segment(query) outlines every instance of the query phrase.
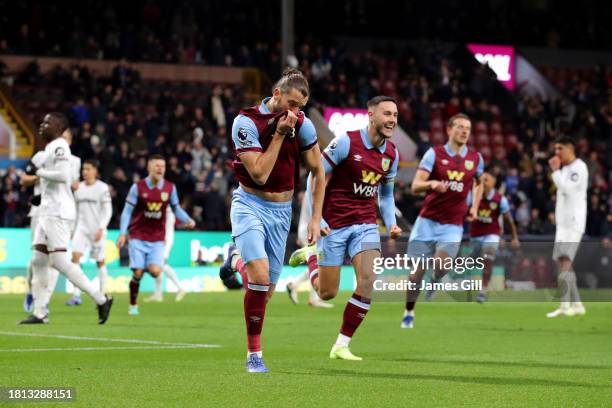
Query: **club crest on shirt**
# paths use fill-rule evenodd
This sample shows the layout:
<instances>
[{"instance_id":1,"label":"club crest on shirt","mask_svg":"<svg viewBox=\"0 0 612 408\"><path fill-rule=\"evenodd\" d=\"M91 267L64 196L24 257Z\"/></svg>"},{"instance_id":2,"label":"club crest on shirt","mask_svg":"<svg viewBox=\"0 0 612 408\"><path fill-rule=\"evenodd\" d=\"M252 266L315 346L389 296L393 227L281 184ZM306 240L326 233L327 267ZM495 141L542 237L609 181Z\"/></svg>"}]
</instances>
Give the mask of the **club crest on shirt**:
<instances>
[{"instance_id":1,"label":"club crest on shirt","mask_svg":"<svg viewBox=\"0 0 612 408\"><path fill-rule=\"evenodd\" d=\"M578 173L572 173L570 176L571 181L575 182L578 181L579 176Z\"/></svg>"},{"instance_id":2,"label":"club crest on shirt","mask_svg":"<svg viewBox=\"0 0 612 408\"><path fill-rule=\"evenodd\" d=\"M65 153L65 149L62 147L60 146L55 149L54 153L56 157L63 157Z\"/></svg>"},{"instance_id":3,"label":"club crest on shirt","mask_svg":"<svg viewBox=\"0 0 612 408\"><path fill-rule=\"evenodd\" d=\"M246 128L239 128L238 131L238 136L239 142L241 146L249 146L253 143L248 139L248 133Z\"/></svg>"},{"instance_id":4,"label":"club crest on shirt","mask_svg":"<svg viewBox=\"0 0 612 408\"><path fill-rule=\"evenodd\" d=\"M161 200L165 202L166 201L167 201L169 196L167 192L161 192Z\"/></svg>"},{"instance_id":5,"label":"club crest on shirt","mask_svg":"<svg viewBox=\"0 0 612 408\"><path fill-rule=\"evenodd\" d=\"M332 150L336 149L337 145L337 142L335 141L331 143L328 148L330 149L328 150Z\"/></svg>"},{"instance_id":6,"label":"club crest on shirt","mask_svg":"<svg viewBox=\"0 0 612 408\"><path fill-rule=\"evenodd\" d=\"M383 158L381 164L383 172L384 171L388 171L390 164L390 159L388 158Z\"/></svg>"},{"instance_id":7,"label":"club crest on shirt","mask_svg":"<svg viewBox=\"0 0 612 408\"><path fill-rule=\"evenodd\" d=\"M472 160L466 160L465 163L465 168L469 171L473 169L474 163Z\"/></svg>"},{"instance_id":8,"label":"club crest on shirt","mask_svg":"<svg viewBox=\"0 0 612 408\"><path fill-rule=\"evenodd\" d=\"M497 207L497 203L495 202L491 202L490 204L490 208L493 210L495 210Z\"/></svg>"}]
</instances>

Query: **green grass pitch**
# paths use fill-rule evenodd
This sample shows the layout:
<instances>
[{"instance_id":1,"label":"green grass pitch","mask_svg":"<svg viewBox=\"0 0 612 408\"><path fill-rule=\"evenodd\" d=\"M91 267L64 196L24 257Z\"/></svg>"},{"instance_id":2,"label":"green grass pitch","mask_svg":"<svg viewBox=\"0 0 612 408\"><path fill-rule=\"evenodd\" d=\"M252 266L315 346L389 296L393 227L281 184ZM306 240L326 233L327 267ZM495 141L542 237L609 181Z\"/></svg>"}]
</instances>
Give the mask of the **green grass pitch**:
<instances>
[{"instance_id":1,"label":"green grass pitch","mask_svg":"<svg viewBox=\"0 0 612 408\"><path fill-rule=\"evenodd\" d=\"M20 327L14 323L25 316L21 309L22 296L0 295L0 386L22 387L75 387L77 402L49 404L43 406L238 407L325 407L484 406L599 407L612 405L612 303L588 303L585 317L546 319L545 314L557 305L550 303L435 303L418 305L414 330L399 330L403 305L398 303L376 303L352 342L352 351L365 359L360 362L329 360L328 353L337 335L344 305L349 293L340 293L331 310L314 309L305 305L305 294L301 294L303 303L294 307L284 293L276 293L268 307L263 336L264 358L271 373L267 375L246 374L244 370L245 340L242 307L243 292L189 294L182 303L176 303L167 293L163 304L141 304L141 316L127 316L127 295L118 295L109 322L103 326L96 325L96 315L89 298L82 307L70 308L63 305L66 295L55 295L52 305L51 325ZM221 345L217 348L194 347L190 344ZM126 339L130 341L112 341L108 339Z\"/></svg>"}]
</instances>

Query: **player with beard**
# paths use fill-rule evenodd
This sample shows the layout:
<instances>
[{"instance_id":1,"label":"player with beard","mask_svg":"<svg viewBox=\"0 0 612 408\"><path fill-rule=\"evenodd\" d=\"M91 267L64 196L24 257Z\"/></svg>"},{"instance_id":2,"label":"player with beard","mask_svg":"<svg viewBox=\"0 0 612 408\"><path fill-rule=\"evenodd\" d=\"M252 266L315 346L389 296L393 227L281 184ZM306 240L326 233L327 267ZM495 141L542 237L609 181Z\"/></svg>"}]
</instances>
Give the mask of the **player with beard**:
<instances>
[{"instance_id":1,"label":"player with beard","mask_svg":"<svg viewBox=\"0 0 612 408\"><path fill-rule=\"evenodd\" d=\"M265 98L259 105L243 109L233 122L232 137L236 153L233 166L240 185L233 193L231 211L232 237L241 256L228 256L228 264L247 278L247 286L244 299L244 311L247 334L247 371L254 373L268 373L262 358L261 337L267 300L271 297L282 270L287 238L291 223L292 199L299 172L299 161L303 160L307 169L314 173L313 204L313 215L308 228L308 243L316 242L319 236L324 187L324 172L314 126L302 111L309 98L309 87L306 79L300 71L288 68L274 86L272 97ZM232 267L222 269L221 278L227 279L226 273L233 274Z\"/></svg>"},{"instance_id":2,"label":"player with beard","mask_svg":"<svg viewBox=\"0 0 612 408\"><path fill-rule=\"evenodd\" d=\"M331 141L322 154L326 174L330 174L326 189L323 210L324 223L321 237L316 246L305 247L294 252L289 262L291 266L307 262L312 283L322 300L334 299L339 289L341 267L347 253L354 267L357 285L344 310L342 323L337 339L330 352L331 359L362 360L349 351L350 340L370 309L374 278L374 259L380 256L380 236L377 223L376 206L377 201L384 223L392 238L399 238L402 231L396 224L394 194L394 181L397 171L399 159L398 151L390 139L397 124L398 109L394 99L386 96L377 96L368 101L368 127L347 132Z\"/></svg>"}]
</instances>

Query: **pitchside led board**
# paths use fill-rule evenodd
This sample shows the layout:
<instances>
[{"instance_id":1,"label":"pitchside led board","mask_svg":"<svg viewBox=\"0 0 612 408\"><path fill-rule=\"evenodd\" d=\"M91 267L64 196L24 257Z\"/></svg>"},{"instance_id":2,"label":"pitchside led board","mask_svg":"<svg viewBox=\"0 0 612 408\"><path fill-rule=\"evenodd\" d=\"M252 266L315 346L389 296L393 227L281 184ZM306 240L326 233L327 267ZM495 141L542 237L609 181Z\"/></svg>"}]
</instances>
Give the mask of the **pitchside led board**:
<instances>
[{"instance_id":1,"label":"pitchside led board","mask_svg":"<svg viewBox=\"0 0 612 408\"><path fill-rule=\"evenodd\" d=\"M467 44L468 49L481 64L487 64L495 73L499 82L501 82L507 89L511 91L515 89L515 52L514 47L510 46L498 45L472 44Z\"/></svg>"},{"instance_id":2,"label":"pitchside led board","mask_svg":"<svg viewBox=\"0 0 612 408\"><path fill-rule=\"evenodd\" d=\"M218 276L218 269L227 251L227 247L231 241L230 232L213 232L177 231L168 263L174 267L184 288L190 292L221 291L226 290ZM26 269L31 257L31 233L29 229L0 229L0 294L9 293L25 293L27 289L26 280ZM127 265L127 259L120 259L120 253L115 245L118 230L110 230L105 242L106 258L109 274L107 290L112 293L127 292L131 273ZM304 267L298 268L285 267L277 286L277 290L285 290L286 283L304 272ZM88 277L97 281L95 262L84 256L82 267ZM351 273L342 273L341 290L353 290L354 280ZM72 285L61 276L55 291L72 292ZM152 291L154 287L153 279L144 279L141 287L143 291ZM176 291L176 287L169 281L164 279L164 290L171 292ZM121 255L126 258L127 251Z\"/></svg>"}]
</instances>

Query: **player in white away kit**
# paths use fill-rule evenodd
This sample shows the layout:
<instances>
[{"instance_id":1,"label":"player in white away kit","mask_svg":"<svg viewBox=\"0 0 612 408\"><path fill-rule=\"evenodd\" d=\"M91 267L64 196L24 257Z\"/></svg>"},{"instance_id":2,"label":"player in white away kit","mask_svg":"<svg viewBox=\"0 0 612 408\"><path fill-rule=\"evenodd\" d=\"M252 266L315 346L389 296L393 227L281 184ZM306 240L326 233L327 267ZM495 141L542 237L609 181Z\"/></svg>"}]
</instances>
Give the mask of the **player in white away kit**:
<instances>
[{"instance_id":1,"label":"player in white away kit","mask_svg":"<svg viewBox=\"0 0 612 408\"><path fill-rule=\"evenodd\" d=\"M164 243L164 265L162 271L173 282L177 288L177 292L175 300L176 302L180 302L186 294L186 292L180 283L175 271L168 263L169 256L173 246L175 230L176 218L170 206L168 206L166 214L166 229ZM155 279L155 286L156 284L155 292L149 297L145 299L145 302L149 302L153 301L158 302L163 302L162 283L162 276L160 273Z\"/></svg>"},{"instance_id":2,"label":"player in white away kit","mask_svg":"<svg viewBox=\"0 0 612 408\"><path fill-rule=\"evenodd\" d=\"M553 258L558 264L558 284L561 291L561 307L547 314L549 318L564 316L584 315L586 311L581 301L572 264L579 246L586 227L587 207L588 169L585 163L580 159L576 157L575 143L572 138L564 136L559 138L555 143L555 155L549 161L549 165L552 171L552 179L556 186L556 207L555 211L556 225L555 244L553 252Z\"/></svg>"},{"instance_id":3,"label":"player in white away kit","mask_svg":"<svg viewBox=\"0 0 612 408\"><path fill-rule=\"evenodd\" d=\"M20 322L22 324L36 324L49 323L46 307L50 299L48 266L53 266L63 274L76 286L82 289L92 297L98 306L98 323L103 324L107 321L113 301L112 297L106 296L97 291L78 266L70 262L66 252L70 239L71 231L76 215L76 208L71 189L71 168L69 158L71 154L68 142L61 136L67 127L67 120L62 113L50 113L45 116L39 130L40 136L49 141L44 150L44 154L31 164L36 168L35 174L40 178L41 200L39 211L39 221L34 233L32 261L32 287L34 299L34 309L32 315Z\"/></svg>"},{"instance_id":4,"label":"player in white away kit","mask_svg":"<svg viewBox=\"0 0 612 408\"><path fill-rule=\"evenodd\" d=\"M108 225L112 216L112 202L108 185L97 178L99 163L95 160L86 160L83 166L82 173L84 181L80 182L74 193L77 209L77 219L73 242L72 262L78 265L83 254L89 253L90 258L95 261L98 269L99 288L100 292L105 293L105 287L108 275L105 263L105 245ZM75 287L72 298L65 303L68 305L78 305L82 304L80 288Z\"/></svg>"},{"instance_id":5,"label":"player in white away kit","mask_svg":"<svg viewBox=\"0 0 612 408\"><path fill-rule=\"evenodd\" d=\"M26 174L20 180L21 185L27 187L34 186L34 192L31 204L31 208L29 213L32 244L33 244L34 234L39 219L38 214L40 202L40 188L39 177L32 172L37 168L32 164L35 159L40 160L44 155L44 151L38 151L26 168ZM76 156L71 154L69 158L73 182L71 188L73 192L77 188L80 175L81 159ZM24 302L24 310L30 314L33 309L33 298L31 286L32 276L31 260L27 270L27 279L28 290ZM53 293L60 273L54 268L50 266L48 269L49 273L49 290ZM72 140L72 134L68 128L63 132L62 136L70 146Z\"/></svg>"}]
</instances>

